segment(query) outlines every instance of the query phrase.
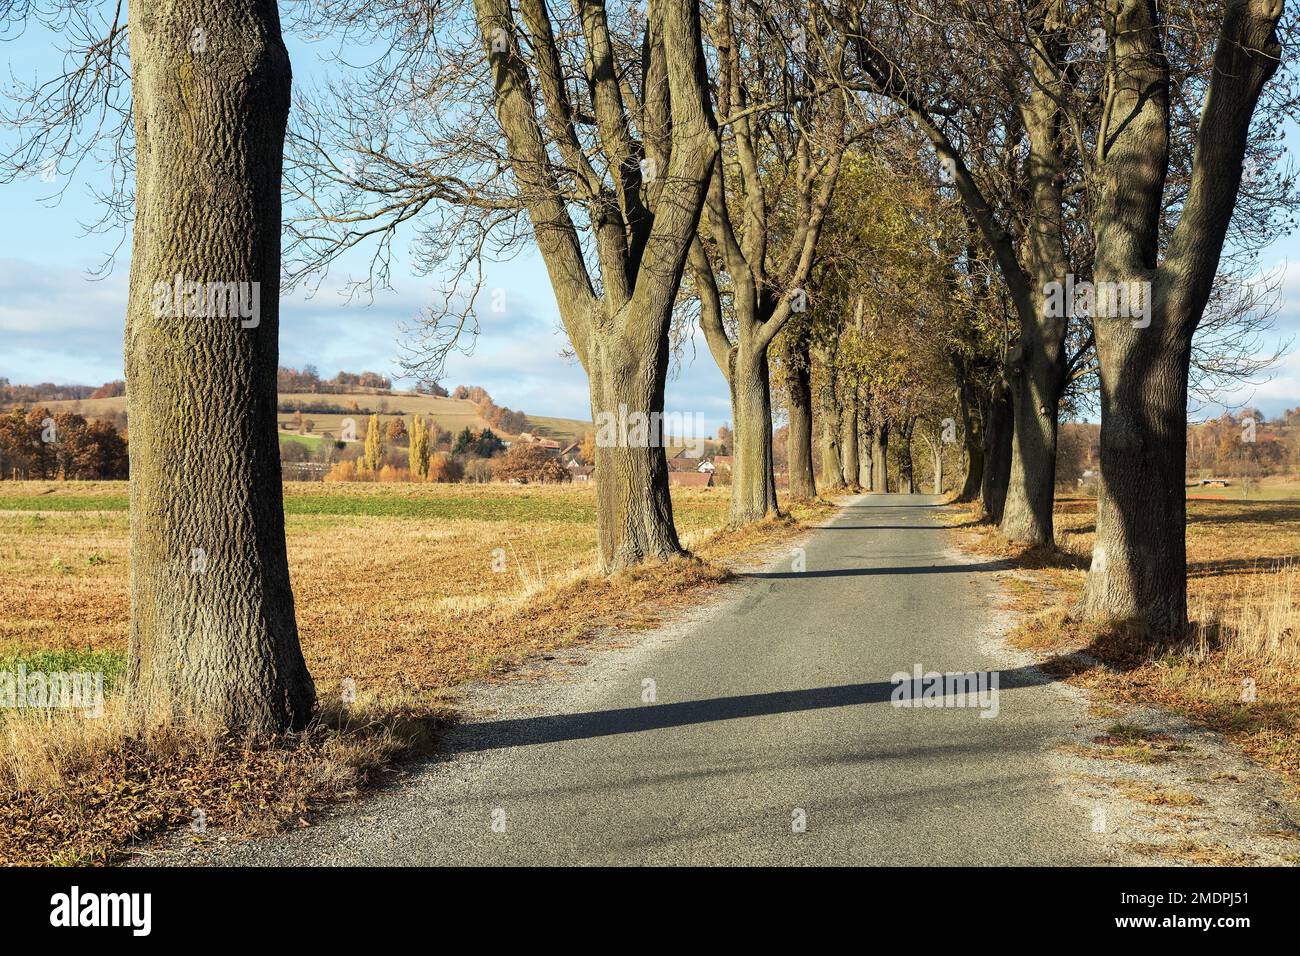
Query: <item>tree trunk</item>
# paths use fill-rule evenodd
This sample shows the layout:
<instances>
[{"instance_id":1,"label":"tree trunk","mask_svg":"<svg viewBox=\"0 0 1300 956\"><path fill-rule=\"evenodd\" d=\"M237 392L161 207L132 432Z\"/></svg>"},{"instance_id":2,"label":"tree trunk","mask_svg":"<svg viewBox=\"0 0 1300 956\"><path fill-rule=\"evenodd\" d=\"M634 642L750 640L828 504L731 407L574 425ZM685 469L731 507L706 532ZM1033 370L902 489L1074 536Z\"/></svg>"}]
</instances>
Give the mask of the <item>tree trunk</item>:
<instances>
[{"instance_id":1,"label":"tree trunk","mask_svg":"<svg viewBox=\"0 0 1300 956\"><path fill-rule=\"evenodd\" d=\"M887 462L888 456L889 426L887 422L881 422L876 428L873 436L872 455L872 491L876 493L889 493L888 473Z\"/></svg>"},{"instance_id":2,"label":"tree trunk","mask_svg":"<svg viewBox=\"0 0 1300 956\"><path fill-rule=\"evenodd\" d=\"M944 469L942 453L942 446L941 442L937 442L932 446L932 451L934 467L934 487L933 494L937 496L943 494L944 474Z\"/></svg>"},{"instance_id":3,"label":"tree trunk","mask_svg":"<svg viewBox=\"0 0 1300 956\"><path fill-rule=\"evenodd\" d=\"M983 425L987 418L987 402L980 402L972 393L975 389L965 384L960 390L963 431L963 450L965 473L962 488L957 500L961 502L975 501L980 495L984 470Z\"/></svg>"},{"instance_id":4,"label":"tree trunk","mask_svg":"<svg viewBox=\"0 0 1300 956\"><path fill-rule=\"evenodd\" d=\"M1000 524L1001 533L1010 542L1033 546L1050 546L1053 542L1053 515L1059 388L1063 377L1059 358L1043 354L1043 349L1028 350L1014 368L1012 386L1013 421L1010 471L1005 503Z\"/></svg>"},{"instance_id":5,"label":"tree trunk","mask_svg":"<svg viewBox=\"0 0 1300 956\"><path fill-rule=\"evenodd\" d=\"M1005 390L1000 390L990 399L987 422L984 431L984 455L985 463L980 497L982 518L993 523L1000 523L1003 514L1011 468L1012 418L1011 400Z\"/></svg>"},{"instance_id":6,"label":"tree trunk","mask_svg":"<svg viewBox=\"0 0 1300 956\"><path fill-rule=\"evenodd\" d=\"M1145 338L1141 334L1109 335L1101 370L1101 404L1103 425L1100 438L1100 479L1095 544L1080 609L1084 617L1109 620L1138 619L1161 633L1180 633L1186 624L1186 492L1186 394L1190 353L1189 342L1152 345L1155 334Z\"/></svg>"},{"instance_id":7,"label":"tree trunk","mask_svg":"<svg viewBox=\"0 0 1300 956\"><path fill-rule=\"evenodd\" d=\"M813 468L812 433L812 403L811 380L806 339L801 343L796 335L787 335L785 362L787 399L789 422L787 437L787 453L789 477L789 494L792 499L809 499L817 497Z\"/></svg>"},{"instance_id":8,"label":"tree trunk","mask_svg":"<svg viewBox=\"0 0 1300 956\"><path fill-rule=\"evenodd\" d=\"M860 421L859 430L859 455L860 463L859 468L860 484L863 491L871 492L875 490L875 479L872 446L874 441L875 429L870 423L867 416L863 415Z\"/></svg>"},{"instance_id":9,"label":"tree trunk","mask_svg":"<svg viewBox=\"0 0 1300 956\"><path fill-rule=\"evenodd\" d=\"M820 439L821 481L823 490L833 492L844 490L841 458L839 450L839 434L840 428L837 395L837 377L833 366L834 356L819 352L819 362L826 371L827 380L819 390L818 415L820 426Z\"/></svg>"},{"instance_id":10,"label":"tree trunk","mask_svg":"<svg viewBox=\"0 0 1300 956\"><path fill-rule=\"evenodd\" d=\"M601 568L608 573L621 570L650 559L665 560L684 553L674 526L663 435L637 429L663 408L667 366L666 357L657 355L668 344L656 338L627 338L607 331L591 339L588 364L593 420L597 424L595 468L599 557Z\"/></svg>"},{"instance_id":11,"label":"tree trunk","mask_svg":"<svg viewBox=\"0 0 1300 956\"><path fill-rule=\"evenodd\" d=\"M598 164L608 162L618 199L587 192L585 228L580 229L570 212L570 185L554 165L558 158L581 181L592 164L567 126L573 111L563 81L555 81L561 58L544 4L528 4L520 13L528 27L521 31L509 0L475 0L473 6L492 81L493 103L508 162L550 279L565 330L588 376L597 440L596 463L599 560L611 572L650 558L664 559L682 552L673 527L662 436L650 436L649 416L662 412L672 312L719 148L707 90L696 0L666 0L651 7L644 52L646 82L640 116L645 156L661 174L641 180L639 155L625 134L628 120L603 23L605 11L584 11L589 99L595 136L589 143ZM519 51L520 32L528 35L529 53ZM594 281L590 265L599 265L599 281ZM592 240L589 260L582 233ZM548 114L544 133L539 108Z\"/></svg>"},{"instance_id":12,"label":"tree trunk","mask_svg":"<svg viewBox=\"0 0 1300 956\"><path fill-rule=\"evenodd\" d=\"M777 506L772 455L772 426L769 372L765 348L752 351L743 343L733 349L730 382L733 414L735 419L733 484L730 520L733 525L746 524L777 513Z\"/></svg>"},{"instance_id":13,"label":"tree trunk","mask_svg":"<svg viewBox=\"0 0 1300 956\"><path fill-rule=\"evenodd\" d=\"M148 722L191 716L242 732L266 735L304 726L313 712L315 691L300 650L286 553L276 407L283 139L289 110L291 75L276 4L270 0L180 0L160 6L145 0L130 0L136 193L130 289L126 321L125 356L131 438L131 611L127 689L131 713ZM204 283L204 302L184 283Z\"/></svg>"},{"instance_id":14,"label":"tree trunk","mask_svg":"<svg viewBox=\"0 0 1300 956\"><path fill-rule=\"evenodd\" d=\"M914 420L910 420L901 425L898 431L898 436L900 440L898 444L899 473L898 492L904 494L915 494L915 487L912 448L912 436L914 425Z\"/></svg>"},{"instance_id":15,"label":"tree trunk","mask_svg":"<svg viewBox=\"0 0 1300 956\"><path fill-rule=\"evenodd\" d=\"M858 390L855 385L845 389L841 404L840 415L842 432L840 446L842 459L843 479L845 485L851 492L860 490L859 477L858 400Z\"/></svg>"}]
</instances>

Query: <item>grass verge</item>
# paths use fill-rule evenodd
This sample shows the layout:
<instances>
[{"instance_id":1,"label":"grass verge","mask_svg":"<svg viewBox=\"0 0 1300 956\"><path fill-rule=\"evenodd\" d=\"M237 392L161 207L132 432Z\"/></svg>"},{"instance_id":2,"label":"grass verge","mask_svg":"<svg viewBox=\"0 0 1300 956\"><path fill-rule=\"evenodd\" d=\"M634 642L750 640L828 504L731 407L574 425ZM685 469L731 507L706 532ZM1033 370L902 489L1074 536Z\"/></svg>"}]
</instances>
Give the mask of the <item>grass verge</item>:
<instances>
[{"instance_id":1,"label":"grass verge","mask_svg":"<svg viewBox=\"0 0 1300 956\"><path fill-rule=\"evenodd\" d=\"M525 662L608 631L629 632L651 628L728 580L730 563L792 538L834 512L827 502L795 506L788 516L739 529L726 528L726 492L676 489L673 502L678 528L693 556L605 577L594 570L594 498L591 489L494 486L286 486L287 536L302 645L321 701L321 717L304 733L255 744L192 726L145 733L130 725L114 692L124 672L128 607L127 515L94 505L125 496L123 484L20 483L3 501L77 502L80 507L20 507L0 515L0 599L10 610L0 624L0 671L102 671L109 700L98 720L71 711L7 712L0 719L0 864L112 864L138 844L170 830L189 828L199 840L215 833L256 834L308 824L313 806L354 797L406 758L434 750L439 733L455 718L454 689L465 681L507 679ZM344 704L344 685L357 696Z\"/></svg>"},{"instance_id":2,"label":"grass verge","mask_svg":"<svg viewBox=\"0 0 1300 956\"><path fill-rule=\"evenodd\" d=\"M1294 789L1300 789L1300 557L1300 502L1188 502L1189 628L1187 635L1157 635L1121 621L1102 624L1078 620L1071 611L1081 595L1095 531L1095 501L1067 498L1056 502L1057 550L1025 550L1004 544L994 529L959 513L953 527L968 549L1005 560L1013 570L1004 576L1011 606L1022 614L1008 640L1015 646L1041 654L1047 672L1095 692L1100 700L1164 707L1229 737L1254 759L1282 775ZM1168 756L1156 741L1120 737L1096 749L1108 750L1113 759L1156 763Z\"/></svg>"}]
</instances>

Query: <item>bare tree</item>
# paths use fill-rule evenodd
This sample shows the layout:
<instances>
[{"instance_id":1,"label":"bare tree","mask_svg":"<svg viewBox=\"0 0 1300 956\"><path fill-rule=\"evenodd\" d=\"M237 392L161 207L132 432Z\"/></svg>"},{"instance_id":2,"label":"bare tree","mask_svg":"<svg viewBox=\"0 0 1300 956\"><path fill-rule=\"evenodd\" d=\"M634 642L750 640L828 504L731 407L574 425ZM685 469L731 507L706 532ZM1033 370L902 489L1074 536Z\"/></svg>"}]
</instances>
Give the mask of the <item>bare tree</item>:
<instances>
[{"instance_id":1,"label":"bare tree","mask_svg":"<svg viewBox=\"0 0 1300 956\"><path fill-rule=\"evenodd\" d=\"M843 88L830 82L839 72L845 49L843 39L825 41L827 19L813 3L805 14L763 7L733 9L730 0L720 0L710 32L718 66L717 109L728 132L722 162L710 183L707 221L690 257L691 276L701 303L701 322L711 353L729 382L735 426L735 462L730 520L737 525L757 520L778 510L772 460L772 432L768 350L791 316L806 309L818 242L834 191L848 136L848 106ZM840 453L853 454L845 444Z\"/></svg>"},{"instance_id":2,"label":"bare tree","mask_svg":"<svg viewBox=\"0 0 1300 956\"><path fill-rule=\"evenodd\" d=\"M193 716L236 730L267 735L304 726L314 710L314 688L301 654L286 555L276 414L282 163L292 75L274 0L178 0L161 8L147 0L100 4L50 1L6 10L66 27L63 73L16 92L8 119L16 143L6 150L2 169L13 177L40 168L71 170L82 156L106 149L118 178L134 171L134 193L115 177L105 221L133 219L132 265L125 334L131 481L131 604L127 699L136 716L151 721ZM131 42L129 72L125 60L128 23Z\"/></svg>"},{"instance_id":3,"label":"bare tree","mask_svg":"<svg viewBox=\"0 0 1300 956\"><path fill-rule=\"evenodd\" d=\"M1225 242L1233 218L1256 106L1282 55L1277 30L1283 6L1279 0L1229 0L1224 4L1180 214L1161 256L1163 208L1174 143L1169 134L1173 95L1164 21L1154 0L1117 0L1106 8L1104 20L1108 49L1105 110L1096 134L1094 193L1097 280L1151 290L1149 322L1135 322L1119 317L1094 320L1101 388L1101 470L1096 545L1080 609L1089 617L1137 619L1161 631L1181 631L1186 622L1185 477L1187 393L1193 336L1212 294Z\"/></svg>"},{"instance_id":4,"label":"bare tree","mask_svg":"<svg viewBox=\"0 0 1300 956\"><path fill-rule=\"evenodd\" d=\"M673 523L664 450L656 426L662 416L673 306L718 150L718 138L708 98L697 0L653 0L645 24L630 19L616 32L602 0L578 0L572 20L559 17L541 0L475 0L471 21L457 20L457 5L432 11L422 4L391 0L359 8L342 0L335 0L335 20L357 30L378 22L389 52L357 87L368 96L332 95L325 109L306 109L297 144L295 175L302 213L294 227L295 276L319 274L346 249L372 241L378 278L384 280L393 235L405 222L425 217L416 245L427 269L451 253L457 279L470 275L486 252L515 249L532 240L544 259L571 348L587 373L597 437L596 462L600 561L607 571L682 553ZM473 317L474 294L452 289L447 306L428 315L416 329L409 369L433 378ZM639 49L626 37L640 35Z\"/></svg>"}]
</instances>

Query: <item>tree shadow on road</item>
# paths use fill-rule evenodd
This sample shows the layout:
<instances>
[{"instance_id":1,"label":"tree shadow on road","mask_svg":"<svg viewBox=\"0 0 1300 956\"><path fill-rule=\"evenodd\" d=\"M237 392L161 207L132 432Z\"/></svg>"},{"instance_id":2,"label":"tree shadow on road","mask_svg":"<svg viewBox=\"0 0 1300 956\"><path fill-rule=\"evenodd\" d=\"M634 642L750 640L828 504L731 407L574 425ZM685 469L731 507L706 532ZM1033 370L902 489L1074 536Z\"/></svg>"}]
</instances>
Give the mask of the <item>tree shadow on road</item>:
<instances>
[{"instance_id":1,"label":"tree shadow on road","mask_svg":"<svg viewBox=\"0 0 1300 956\"><path fill-rule=\"evenodd\" d=\"M889 566L874 568L853 568L795 571L769 572L753 572L736 575L741 578L774 580L779 579L792 579L921 574L1002 571L1011 570L1016 566L1013 562L1001 559L978 563L943 565L897 566Z\"/></svg>"},{"instance_id":2,"label":"tree shadow on road","mask_svg":"<svg viewBox=\"0 0 1300 956\"><path fill-rule=\"evenodd\" d=\"M810 711L819 709L889 702L898 685L891 680L789 691L780 691L578 713L507 719L462 725L444 740L446 753L467 752L587 739L745 718ZM981 672L986 680L989 673L998 674L998 692L1050 683L1056 680L1033 667L1020 667L996 672Z\"/></svg>"}]
</instances>

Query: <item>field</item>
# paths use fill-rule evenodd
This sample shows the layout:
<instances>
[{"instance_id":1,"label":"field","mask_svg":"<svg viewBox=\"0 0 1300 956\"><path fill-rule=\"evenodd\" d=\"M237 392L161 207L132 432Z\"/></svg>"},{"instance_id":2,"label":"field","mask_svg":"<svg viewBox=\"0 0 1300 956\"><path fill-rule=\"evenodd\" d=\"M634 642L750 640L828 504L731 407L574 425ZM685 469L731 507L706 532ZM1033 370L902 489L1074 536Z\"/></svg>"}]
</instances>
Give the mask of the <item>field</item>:
<instances>
[{"instance_id":1,"label":"field","mask_svg":"<svg viewBox=\"0 0 1300 956\"><path fill-rule=\"evenodd\" d=\"M1294 787L1300 788L1300 501L1189 501L1188 508L1189 615L1194 625L1189 636L1174 639L1146 634L1128 625L1100 626L1076 620L1070 611L1081 593L1095 533L1095 499L1065 498L1056 503L1057 542L1063 553L1027 552L1001 544L991 528L968 521L958 527L967 547L1010 559L1018 570L1005 577L1015 607L1026 615L1011 637L1013 644L1043 654L1051 671L1107 697L1168 707L1229 736L1254 758L1284 775Z\"/></svg>"},{"instance_id":2,"label":"field","mask_svg":"<svg viewBox=\"0 0 1300 956\"><path fill-rule=\"evenodd\" d=\"M477 431L489 426L480 416L478 406L470 401L411 393L377 394L368 390L352 393L333 394L321 393L280 393L280 403L327 403L333 405L350 406L354 400L361 409L368 408L379 414L383 423L394 417L409 418L416 414L435 421L442 427L455 434L467 426ZM577 440L593 427L589 422L544 416L529 416L530 422L538 433L560 440ZM90 418L126 411L126 397L42 403L54 411L73 411ZM304 412L304 418L312 420L314 435L335 438L341 434L344 419L357 416L345 414L320 414ZM288 438L284 433L291 424L292 413L281 412L279 417L282 430L281 439Z\"/></svg>"},{"instance_id":3,"label":"field","mask_svg":"<svg viewBox=\"0 0 1300 956\"><path fill-rule=\"evenodd\" d=\"M1236 480L1226 488L1206 487L1188 487L1188 497L1206 500L1254 501L1261 500L1292 500L1300 503L1300 482L1278 476L1252 482L1248 487Z\"/></svg>"},{"instance_id":4,"label":"field","mask_svg":"<svg viewBox=\"0 0 1300 956\"><path fill-rule=\"evenodd\" d=\"M248 748L235 740L202 747L187 741L144 744L121 735L110 718L42 729L40 717L0 718L0 862L110 861L135 839L182 823L190 805L207 805L209 824L245 829L297 821L315 801L349 793L454 712L454 686L466 680L503 678L520 662L607 630L651 627L673 608L689 605L726 578L729 558L800 532L802 525L792 518L733 533L723 530L729 501L726 490L673 489L675 519L684 541L702 560L677 562L607 579L594 573L595 505L594 488L487 485L289 483L285 484L288 550L302 644L325 714L325 725L287 748ZM127 485L113 482L4 482L0 495L0 669L103 670L111 689L124 667L128 624ZM796 518L816 521L830 512L827 505L796 511ZM342 708L344 681L356 690L356 703Z\"/></svg>"}]
</instances>

